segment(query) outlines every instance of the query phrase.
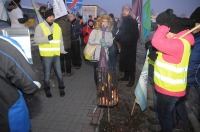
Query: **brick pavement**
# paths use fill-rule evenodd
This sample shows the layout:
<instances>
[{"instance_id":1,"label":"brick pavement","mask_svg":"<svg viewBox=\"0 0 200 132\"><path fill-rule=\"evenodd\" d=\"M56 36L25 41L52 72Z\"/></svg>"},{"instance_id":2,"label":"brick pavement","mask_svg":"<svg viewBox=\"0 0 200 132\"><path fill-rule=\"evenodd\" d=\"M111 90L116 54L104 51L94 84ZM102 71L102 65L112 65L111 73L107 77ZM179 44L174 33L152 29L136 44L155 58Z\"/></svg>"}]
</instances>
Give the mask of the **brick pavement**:
<instances>
[{"instance_id":1,"label":"brick pavement","mask_svg":"<svg viewBox=\"0 0 200 132\"><path fill-rule=\"evenodd\" d=\"M92 65L88 62L82 61L82 67L79 69L72 68L73 75L69 77L64 77L65 86L66 86L65 90L66 94L63 98L59 96L59 91L57 87L57 80L51 79L51 86L52 86L51 90L53 97L51 98L47 98L43 90L35 97L36 101L32 104L30 112L31 114L31 118L32 132L94 132L98 123L99 117L102 110L98 107L94 114L93 111L96 106L96 87L93 80L93 69ZM38 49L34 47L33 49Z\"/></svg>"}]
</instances>

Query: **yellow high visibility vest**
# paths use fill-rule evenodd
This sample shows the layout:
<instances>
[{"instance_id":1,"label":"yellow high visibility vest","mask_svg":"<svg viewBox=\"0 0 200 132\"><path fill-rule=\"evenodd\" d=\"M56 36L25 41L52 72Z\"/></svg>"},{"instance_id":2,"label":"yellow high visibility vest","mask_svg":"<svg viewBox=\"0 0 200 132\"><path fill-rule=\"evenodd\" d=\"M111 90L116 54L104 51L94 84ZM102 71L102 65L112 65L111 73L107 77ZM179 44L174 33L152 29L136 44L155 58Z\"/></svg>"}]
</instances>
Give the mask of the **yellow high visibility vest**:
<instances>
[{"instance_id":1,"label":"yellow high visibility vest","mask_svg":"<svg viewBox=\"0 0 200 132\"><path fill-rule=\"evenodd\" d=\"M50 41L50 43L45 43L39 44L39 46L40 56L49 57L56 56L60 56L60 42L61 34L61 30L58 24L54 23L53 24L53 40ZM49 28L45 26L44 22L40 23L40 25L43 31L45 36L49 36L51 33Z\"/></svg>"},{"instance_id":2,"label":"yellow high visibility vest","mask_svg":"<svg viewBox=\"0 0 200 132\"><path fill-rule=\"evenodd\" d=\"M174 93L178 93L184 91L185 91L187 83L187 74L189 59L190 55L191 47L188 41L184 39L179 39L183 42L184 46L184 50L181 62L178 64L174 64L164 61L162 57L162 53L160 52L158 52L158 56L155 62L154 67L154 81L156 85L165 90Z\"/></svg>"}]
</instances>

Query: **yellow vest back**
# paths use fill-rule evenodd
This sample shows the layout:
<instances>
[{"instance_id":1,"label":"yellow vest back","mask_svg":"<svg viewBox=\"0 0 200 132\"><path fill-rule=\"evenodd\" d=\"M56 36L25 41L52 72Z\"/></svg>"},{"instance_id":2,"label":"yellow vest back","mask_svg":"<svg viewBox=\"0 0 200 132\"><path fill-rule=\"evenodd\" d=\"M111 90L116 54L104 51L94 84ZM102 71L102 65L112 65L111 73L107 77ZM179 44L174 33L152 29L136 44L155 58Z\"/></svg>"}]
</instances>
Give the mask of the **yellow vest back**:
<instances>
[{"instance_id":1,"label":"yellow vest back","mask_svg":"<svg viewBox=\"0 0 200 132\"><path fill-rule=\"evenodd\" d=\"M179 64L175 64L169 63L163 60L162 55L164 55L160 52L158 52L158 56L156 62L155 60L154 69L154 80L155 84L161 88L162 88L167 91L177 93L175 92L180 92L185 91L187 83L187 73L189 60L191 47L188 41L184 39L179 39L183 42L184 46L184 50L181 62Z\"/></svg>"}]
</instances>

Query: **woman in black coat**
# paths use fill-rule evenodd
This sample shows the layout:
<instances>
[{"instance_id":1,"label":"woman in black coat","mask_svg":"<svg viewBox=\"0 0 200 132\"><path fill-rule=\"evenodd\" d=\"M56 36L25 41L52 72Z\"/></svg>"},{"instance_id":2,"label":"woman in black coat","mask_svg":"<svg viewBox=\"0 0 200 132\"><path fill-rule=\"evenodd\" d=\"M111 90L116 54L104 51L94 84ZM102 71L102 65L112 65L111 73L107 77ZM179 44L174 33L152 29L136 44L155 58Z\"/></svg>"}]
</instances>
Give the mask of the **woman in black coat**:
<instances>
[{"instance_id":1,"label":"woman in black coat","mask_svg":"<svg viewBox=\"0 0 200 132\"><path fill-rule=\"evenodd\" d=\"M136 20L130 15L131 10L131 6L127 5L124 5L122 9L122 17L119 29L119 32L116 37L115 40L116 41L120 44L119 49L120 55L119 66L119 70L122 72L124 72L124 77L119 80L123 81L129 81L127 85L125 86L129 87L133 86L135 79L136 61L137 42L139 37L138 24Z\"/></svg>"}]
</instances>

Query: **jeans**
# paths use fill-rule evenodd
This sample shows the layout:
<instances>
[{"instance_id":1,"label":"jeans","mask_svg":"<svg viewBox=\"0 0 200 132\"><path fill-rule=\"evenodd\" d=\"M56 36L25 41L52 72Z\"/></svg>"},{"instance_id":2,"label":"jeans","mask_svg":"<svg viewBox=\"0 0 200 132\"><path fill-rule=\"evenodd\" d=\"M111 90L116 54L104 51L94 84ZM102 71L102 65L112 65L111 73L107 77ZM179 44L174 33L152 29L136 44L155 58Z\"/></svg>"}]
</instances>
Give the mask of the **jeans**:
<instances>
[{"instance_id":1,"label":"jeans","mask_svg":"<svg viewBox=\"0 0 200 132\"><path fill-rule=\"evenodd\" d=\"M199 102L200 100L200 86L187 86L186 93L186 100L188 98L189 92L191 88L195 88L198 95Z\"/></svg>"},{"instance_id":2,"label":"jeans","mask_svg":"<svg viewBox=\"0 0 200 132\"><path fill-rule=\"evenodd\" d=\"M61 54L60 59L61 63L61 67L62 73L65 73L66 70L67 73L71 73L71 50L70 49L66 49L66 52L69 52L66 54Z\"/></svg>"},{"instance_id":3,"label":"jeans","mask_svg":"<svg viewBox=\"0 0 200 132\"><path fill-rule=\"evenodd\" d=\"M177 124L182 125L185 123L186 119L186 113L184 101L184 97L175 97L162 94L157 92L157 107L158 117L161 127L161 131L164 132L172 132L173 130L174 121L175 119L177 120ZM174 118L174 114L176 110L176 118Z\"/></svg>"},{"instance_id":4,"label":"jeans","mask_svg":"<svg viewBox=\"0 0 200 132\"><path fill-rule=\"evenodd\" d=\"M109 57L108 61L108 65L109 71L111 71L115 70L117 59L117 50L115 44L111 44L113 45L108 49L109 53L108 57Z\"/></svg>"},{"instance_id":5,"label":"jeans","mask_svg":"<svg viewBox=\"0 0 200 132\"><path fill-rule=\"evenodd\" d=\"M45 90L49 90L50 88L50 80L51 68L53 65L54 71L55 71L59 86L60 89L64 89L65 86L64 85L62 73L61 71L60 58L59 56L55 56L51 57L42 57L43 66L44 70L44 88Z\"/></svg>"},{"instance_id":6,"label":"jeans","mask_svg":"<svg viewBox=\"0 0 200 132\"><path fill-rule=\"evenodd\" d=\"M75 40L72 40L71 49L71 54L72 64L75 66L79 66L80 68L81 64L82 59L81 61L80 48L80 43L79 39Z\"/></svg>"}]
</instances>

